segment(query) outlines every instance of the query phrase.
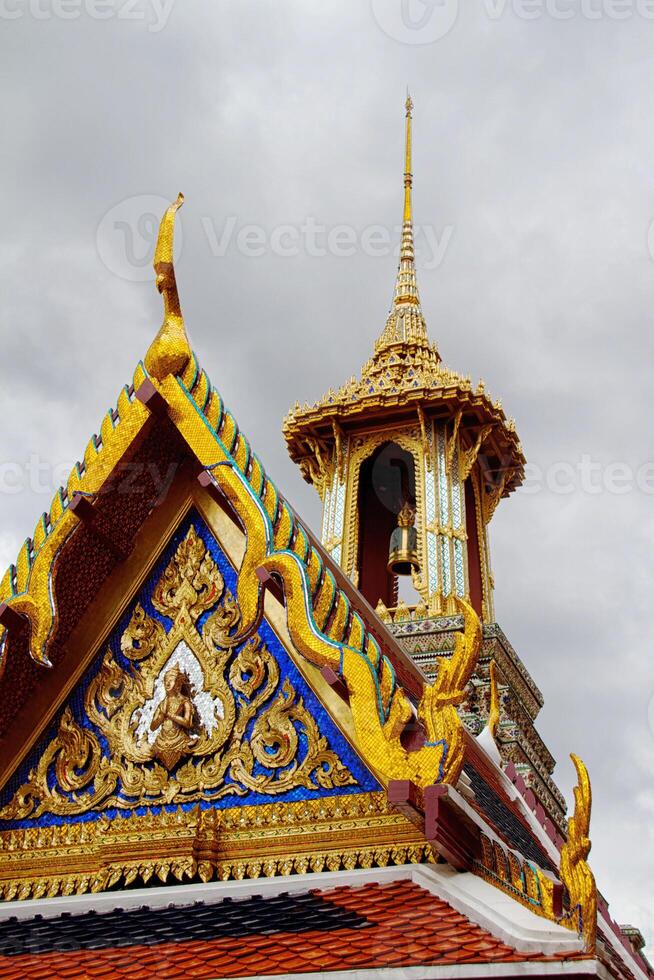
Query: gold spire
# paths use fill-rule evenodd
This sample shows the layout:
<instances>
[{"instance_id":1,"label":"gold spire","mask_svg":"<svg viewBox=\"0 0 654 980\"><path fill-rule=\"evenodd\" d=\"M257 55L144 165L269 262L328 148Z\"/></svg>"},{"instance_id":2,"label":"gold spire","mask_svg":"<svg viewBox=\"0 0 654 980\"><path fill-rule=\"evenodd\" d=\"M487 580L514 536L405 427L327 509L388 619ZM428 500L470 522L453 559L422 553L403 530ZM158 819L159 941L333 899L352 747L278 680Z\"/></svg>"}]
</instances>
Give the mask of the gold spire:
<instances>
[{"instance_id":1,"label":"gold spire","mask_svg":"<svg viewBox=\"0 0 654 980\"><path fill-rule=\"evenodd\" d=\"M157 290L162 294L164 303L164 321L144 359L145 368L151 376L160 381L169 374L180 374L191 356L191 349L186 332L178 294L175 275L173 246L175 217L177 211L184 201L184 195L179 193L177 199L166 210L161 221L153 264L156 275Z\"/></svg>"},{"instance_id":2,"label":"gold spire","mask_svg":"<svg viewBox=\"0 0 654 980\"><path fill-rule=\"evenodd\" d=\"M412 206L411 197L412 175L411 152L411 126L413 103L407 89L407 95L405 104L406 118L405 151L405 161L404 184L405 189L403 222L412 222Z\"/></svg>"},{"instance_id":3,"label":"gold spire","mask_svg":"<svg viewBox=\"0 0 654 980\"><path fill-rule=\"evenodd\" d=\"M412 163L411 159L412 119L413 102L407 90L405 106L405 157L404 180L404 201L402 233L400 259L395 290L394 305L401 304L409 304L415 307L419 307L419 300L414 259L415 255L413 234L412 201Z\"/></svg>"},{"instance_id":4,"label":"gold spire","mask_svg":"<svg viewBox=\"0 0 654 980\"><path fill-rule=\"evenodd\" d=\"M375 353L371 362L364 369L365 373L385 373L388 366L385 359L387 353L402 344L404 366L433 374L439 372L440 357L436 348L429 340L425 321L421 308L416 277L412 203L412 120L413 102L407 89L405 109L404 202L400 255L392 305L383 331L375 346ZM412 383L416 375L412 375Z\"/></svg>"}]
</instances>

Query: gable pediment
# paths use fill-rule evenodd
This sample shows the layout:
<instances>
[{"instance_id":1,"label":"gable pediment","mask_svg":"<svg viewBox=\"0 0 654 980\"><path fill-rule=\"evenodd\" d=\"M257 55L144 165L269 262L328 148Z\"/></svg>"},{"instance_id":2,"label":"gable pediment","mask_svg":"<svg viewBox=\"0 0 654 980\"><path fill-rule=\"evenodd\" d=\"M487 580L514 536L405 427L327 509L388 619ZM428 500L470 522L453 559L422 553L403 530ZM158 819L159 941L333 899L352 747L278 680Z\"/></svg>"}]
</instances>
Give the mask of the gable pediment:
<instances>
[{"instance_id":1,"label":"gable pediment","mask_svg":"<svg viewBox=\"0 0 654 980\"><path fill-rule=\"evenodd\" d=\"M271 600L256 632L243 641L233 641L240 622L234 554L240 549L239 533L222 545L211 520L195 501L186 511L140 585L126 601L115 623L78 680L0 793L0 893L7 899L108 888L113 884L145 881L154 874L162 880L261 875L424 859L430 852L418 830L390 807L379 783L359 757L330 708L295 661Z\"/></svg>"},{"instance_id":2,"label":"gable pediment","mask_svg":"<svg viewBox=\"0 0 654 980\"><path fill-rule=\"evenodd\" d=\"M313 795L374 791L380 788L326 712L264 617L257 632L243 643L231 642L241 618L236 595L236 572L200 514L192 509L178 528L137 595L133 597L115 629L45 734L1 796L0 828L42 826L56 820L92 819L103 814L155 806L222 806L307 798Z\"/></svg>"}]
</instances>

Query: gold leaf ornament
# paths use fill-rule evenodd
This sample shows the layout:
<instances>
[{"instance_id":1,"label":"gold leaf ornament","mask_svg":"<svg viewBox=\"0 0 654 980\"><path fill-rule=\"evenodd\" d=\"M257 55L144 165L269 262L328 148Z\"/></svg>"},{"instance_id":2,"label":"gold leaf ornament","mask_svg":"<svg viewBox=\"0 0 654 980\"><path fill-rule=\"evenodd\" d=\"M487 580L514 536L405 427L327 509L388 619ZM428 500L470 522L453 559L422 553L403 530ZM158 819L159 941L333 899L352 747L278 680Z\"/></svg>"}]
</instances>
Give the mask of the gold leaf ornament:
<instances>
[{"instance_id":1,"label":"gold leaf ornament","mask_svg":"<svg viewBox=\"0 0 654 980\"><path fill-rule=\"evenodd\" d=\"M131 661L139 661L150 655L165 633L164 629L157 620L146 615L145 611L139 602L134 610L129 624L121 638L121 653Z\"/></svg>"},{"instance_id":2,"label":"gold leaf ornament","mask_svg":"<svg viewBox=\"0 0 654 980\"><path fill-rule=\"evenodd\" d=\"M202 613L216 605L224 591L224 580L211 555L193 528L179 545L175 554L169 563L152 595L152 604L157 611L174 620L184 606L188 609L189 614L194 622Z\"/></svg>"},{"instance_id":3,"label":"gold leaf ornament","mask_svg":"<svg viewBox=\"0 0 654 980\"><path fill-rule=\"evenodd\" d=\"M123 671L108 647L99 669L90 682L84 700L85 716L93 729L77 722L68 706L63 712L58 730L27 780L0 814L2 821L38 816L44 812L66 817L114 807L128 810L141 806L216 800L255 791L276 796L300 786L314 789L355 784L354 778L330 748L288 678L280 688L280 666L257 633L238 649L230 636L242 616L238 604L224 586L224 580L204 542L192 525L153 589L152 604L160 613L174 620L169 632L138 603L120 640L121 651L132 665ZM194 626L202 611L210 612L201 635ZM109 750L103 752L96 731L100 733Z\"/></svg>"}]
</instances>

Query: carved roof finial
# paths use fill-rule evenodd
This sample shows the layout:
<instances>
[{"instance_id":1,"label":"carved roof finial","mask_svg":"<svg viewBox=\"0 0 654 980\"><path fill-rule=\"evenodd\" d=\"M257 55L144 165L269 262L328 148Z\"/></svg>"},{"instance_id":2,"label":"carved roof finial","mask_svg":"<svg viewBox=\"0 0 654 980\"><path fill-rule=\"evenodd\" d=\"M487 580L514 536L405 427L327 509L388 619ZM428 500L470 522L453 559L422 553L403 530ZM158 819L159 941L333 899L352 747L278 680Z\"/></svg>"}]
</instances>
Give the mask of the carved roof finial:
<instances>
[{"instance_id":1,"label":"carved roof finial","mask_svg":"<svg viewBox=\"0 0 654 980\"><path fill-rule=\"evenodd\" d=\"M183 203L184 195L180 192L176 200L166 210L161 221L153 264L156 275L156 285L164 300L164 321L145 358L145 368L151 376L160 381L168 375L180 373L186 365L192 353L186 332L180 305L174 268L174 228L176 212Z\"/></svg>"},{"instance_id":2,"label":"carved roof finial","mask_svg":"<svg viewBox=\"0 0 654 980\"><path fill-rule=\"evenodd\" d=\"M567 838L561 850L560 869L560 877L568 892L570 903L570 909L568 914L584 939L586 952L595 951L597 932L597 891L594 877L587 860L591 847L589 834L592 797L590 781L585 764L574 754L570 755L575 767L577 776L577 784L574 789L574 812L568 821Z\"/></svg>"}]
</instances>

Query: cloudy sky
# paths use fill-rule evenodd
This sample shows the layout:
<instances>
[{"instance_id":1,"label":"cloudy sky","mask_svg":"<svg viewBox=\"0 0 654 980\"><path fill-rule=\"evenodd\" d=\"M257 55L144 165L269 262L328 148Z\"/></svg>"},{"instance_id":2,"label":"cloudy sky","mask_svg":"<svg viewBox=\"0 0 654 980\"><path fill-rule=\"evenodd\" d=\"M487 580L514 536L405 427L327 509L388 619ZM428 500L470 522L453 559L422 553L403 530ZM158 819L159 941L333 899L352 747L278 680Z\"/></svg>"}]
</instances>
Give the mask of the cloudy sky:
<instances>
[{"instance_id":1,"label":"cloudy sky","mask_svg":"<svg viewBox=\"0 0 654 980\"><path fill-rule=\"evenodd\" d=\"M161 310L150 272L155 213L181 189L185 192L178 278L188 330L205 366L286 495L315 527L318 503L286 456L279 425L294 400L313 399L359 370L384 322L393 286L401 194L403 103L407 83L415 101L414 159L419 281L428 326L447 364L485 382L515 418L531 468L527 488L501 504L491 526L498 620L546 695L539 728L558 760L557 779L568 796L572 781L571 749L587 761L595 792L592 863L615 918L640 925L653 943L654 709L652 588L654 577L654 450L652 439L654 252L654 2L643 0L466 0L364 0L358 3L242 0L0 0L3 218L0 239L0 561L6 567L48 503L54 483L78 456L160 324Z\"/></svg>"}]
</instances>

